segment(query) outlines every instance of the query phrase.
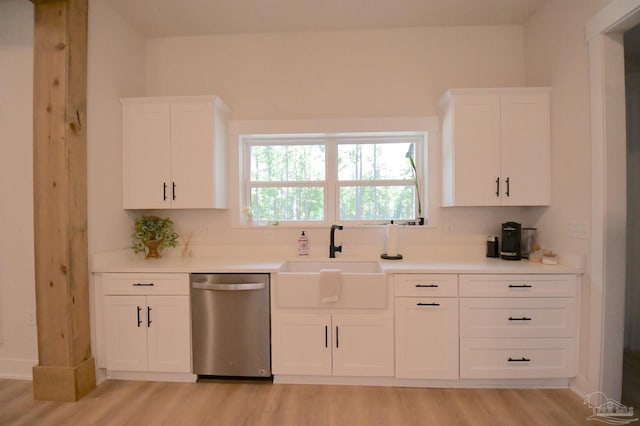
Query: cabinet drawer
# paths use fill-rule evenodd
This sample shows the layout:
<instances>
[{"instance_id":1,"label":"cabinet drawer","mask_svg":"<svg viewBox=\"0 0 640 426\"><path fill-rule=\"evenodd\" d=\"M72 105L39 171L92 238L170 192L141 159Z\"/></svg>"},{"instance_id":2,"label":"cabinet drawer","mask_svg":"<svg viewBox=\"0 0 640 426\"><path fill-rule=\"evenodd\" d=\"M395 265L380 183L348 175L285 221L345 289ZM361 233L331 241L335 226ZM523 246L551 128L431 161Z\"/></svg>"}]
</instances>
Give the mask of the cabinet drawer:
<instances>
[{"instance_id":1,"label":"cabinet drawer","mask_svg":"<svg viewBox=\"0 0 640 426\"><path fill-rule=\"evenodd\" d=\"M105 273L102 278L103 292L106 295L189 295L189 274L159 274L137 273Z\"/></svg>"},{"instance_id":2,"label":"cabinet drawer","mask_svg":"<svg viewBox=\"0 0 640 426\"><path fill-rule=\"evenodd\" d=\"M460 334L462 338L469 337L574 337L576 333L576 300L572 298L498 298L494 299L474 298L460 298Z\"/></svg>"},{"instance_id":3,"label":"cabinet drawer","mask_svg":"<svg viewBox=\"0 0 640 426\"><path fill-rule=\"evenodd\" d=\"M574 377L576 373L576 339L562 339L461 339L460 346L460 377L472 379L531 378L565 378Z\"/></svg>"},{"instance_id":4,"label":"cabinet drawer","mask_svg":"<svg viewBox=\"0 0 640 426\"><path fill-rule=\"evenodd\" d=\"M394 274L395 296L408 297L456 297L458 294L458 276L455 274Z\"/></svg>"},{"instance_id":5,"label":"cabinet drawer","mask_svg":"<svg viewBox=\"0 0 640 426\"><path fill-rule=\"evenodd\" d=\"M577 275L551 274L541 275L529 274L509 274L505 275L491 274L482 275L478 274L463 274L459 276L460 297L574 297L577 293Z\"/></svg>"}]
</instances>

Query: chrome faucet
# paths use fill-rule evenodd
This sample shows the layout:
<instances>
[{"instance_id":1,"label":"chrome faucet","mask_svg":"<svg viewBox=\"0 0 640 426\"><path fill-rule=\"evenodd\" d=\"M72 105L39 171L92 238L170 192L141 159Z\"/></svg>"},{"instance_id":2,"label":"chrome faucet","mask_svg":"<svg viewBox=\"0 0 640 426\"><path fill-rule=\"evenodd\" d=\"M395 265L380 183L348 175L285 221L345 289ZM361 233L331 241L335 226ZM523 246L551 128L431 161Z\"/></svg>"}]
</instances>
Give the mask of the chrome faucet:
<instances>
[{"instance_id":1,"label":"chrome faucet","mask_svg":"<svg viewBox=\"0 0 640 426\"><path fill-rule=\"evenodd\" d=\"M335 224L331 226L330 235L330 237L329 258L336 258L335 253L338 252L342 252L342 245L338 246L335 246L335 233L336 229L340 230L344 229L342 225L335 225Z\"/></svg>"}]
</instances>

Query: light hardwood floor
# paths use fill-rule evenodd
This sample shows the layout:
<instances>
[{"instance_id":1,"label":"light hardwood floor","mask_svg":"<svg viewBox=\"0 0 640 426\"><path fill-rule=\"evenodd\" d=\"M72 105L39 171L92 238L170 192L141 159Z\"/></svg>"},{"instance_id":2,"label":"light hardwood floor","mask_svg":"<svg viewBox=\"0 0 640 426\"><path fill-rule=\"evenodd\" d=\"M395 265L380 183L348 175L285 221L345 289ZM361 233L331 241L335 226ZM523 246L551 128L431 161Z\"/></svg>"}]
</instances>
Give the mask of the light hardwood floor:
<instances>
[{"instance_id":1,"label":"light hardwood floor","mask_svg":"<svg viewBox=\"0 0 640 426\"><path fill-rule=\"evenodd\" d=\"M32 400L32 386L30 381L0 380L0 425L227 425L231 426L254 425L300 426L305 425L391 425L395 426L430 425L592 425L601 423L585 420L591 413L580 397L569 390L515 390L422 389L412 388L294 385L242 382L169 383L106 380L85 398L74 404Z\"/></svg>"}]
</instances>

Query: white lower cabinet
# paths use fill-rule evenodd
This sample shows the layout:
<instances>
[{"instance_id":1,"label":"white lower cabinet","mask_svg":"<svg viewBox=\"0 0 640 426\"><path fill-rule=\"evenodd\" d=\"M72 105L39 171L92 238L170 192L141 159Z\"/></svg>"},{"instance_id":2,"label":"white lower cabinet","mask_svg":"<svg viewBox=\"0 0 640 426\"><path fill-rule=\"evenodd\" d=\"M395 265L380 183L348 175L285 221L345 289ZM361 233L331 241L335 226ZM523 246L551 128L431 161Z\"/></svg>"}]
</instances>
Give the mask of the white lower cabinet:
<instances>
[{"instance_id":1,"label":"white lower cabinet","mask_svg":"<svg viewBox=\"0 0 640 426\"><path fill-rule=\"evenodd\" d=\"M471 379L526 379L569 378L575 376L577 361L578 310L577 305L577 276L553 274L545 275L490 275L470 274L460 276L460 378Z\"/></svg>"},{"instance_id":2,"label":"white lower cabinet","mask_svg":"<svg viewBox=\"0 0 640 426\"><path fill-rule=\"evenodd\" d=\"M458 303L457 298L437 298L433 299L415 298L396 298L395 304L396 312L396 378L444 379L458 379Z\"/></svg>"},{"instance_id":3,"label":"white lower cabinet","mask_svg":"<svg viewBox=\"0 0 640 426\"><path fill-rule=\"evenodd\" d=\"M125 274L105 274L103 278L104 294L106 349L106 364L108 370L121 371L190 373L191 369L190 328L190 318L188 288L188 275L184 274L165 275ZM176 294L161 294L167 292Z\"/></svg>"},{"instance_id":4,"label":"white lower cabinet","mask_svg":"<svg viewBox=\"0 0 640 426\"><path fill-rule=\"evenodd\" d=\"M458 275L446 274L395 274L394 279L395 303L395 376L399 378L420 379L458 379L459 353L458 340Z\"/></svg>"},{"instance_id":5,"label":"white lower cabinet","mask_svg":"<svg viewBox=\"0 0 640 426\"><path fill-rule=\"evenodd\" d=\"M373 376L393 376L393 317L389 314L356 314L274 313L272 332L272 368L275 375Z\"/></svg>"}]
</instances>

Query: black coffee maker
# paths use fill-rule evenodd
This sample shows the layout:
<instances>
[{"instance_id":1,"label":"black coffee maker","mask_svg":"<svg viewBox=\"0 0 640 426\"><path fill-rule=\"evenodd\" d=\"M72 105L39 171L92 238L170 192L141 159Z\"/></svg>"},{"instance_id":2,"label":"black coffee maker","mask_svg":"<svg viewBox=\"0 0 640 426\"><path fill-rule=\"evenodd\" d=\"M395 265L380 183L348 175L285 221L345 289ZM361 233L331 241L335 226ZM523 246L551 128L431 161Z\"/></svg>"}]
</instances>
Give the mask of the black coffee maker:
<instances>
[{"instance_id":1,"label":"black coffee maker","mask_svg":"<svg viewBox=\"0 0 640 426\"><path fill-rule=\"evenodd\" d=\"M521 260L521 224L514 222L507 222L502 224L502 243L500 255L502 259L509 260Z\"/></svg>"}]
</instances>

